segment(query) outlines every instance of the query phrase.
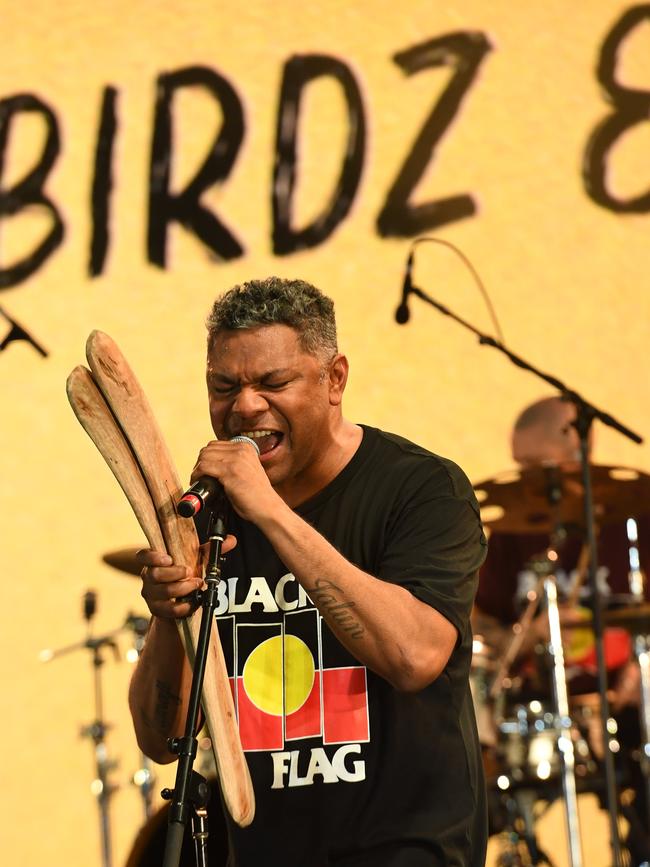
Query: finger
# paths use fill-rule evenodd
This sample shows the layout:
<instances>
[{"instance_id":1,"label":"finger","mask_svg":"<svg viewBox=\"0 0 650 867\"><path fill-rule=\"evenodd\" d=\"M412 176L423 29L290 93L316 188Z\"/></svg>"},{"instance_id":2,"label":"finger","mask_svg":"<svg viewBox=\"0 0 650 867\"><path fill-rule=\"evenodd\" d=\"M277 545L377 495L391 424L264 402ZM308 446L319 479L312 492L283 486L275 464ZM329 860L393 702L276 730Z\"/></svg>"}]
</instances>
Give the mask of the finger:
<instances>
[{"instance_id":1,"label":"finger","mask_svg":"<svg viewBox=\"0 0 650 867\"><path fill-rule=\"evenodd\" d=\"M210 442L200 450L197 460L191 474L190 480L193 484L200 476L207 475L212 475L211 470L213 470L215 461L220 457L219 450L225 444L215 440Z\"/></svg>"},{"instance_id":2,"label":"finger","mask_svg":"<svg viewBox=\"0 0 650 867\"><path fill-rule=\"evenodd\" d=\"M237 538L231 534L227 534L222 546L222 554L226 554L233 550L237 545Z\"/></svg>"},{"instance_id":3,"label":"finger","mask_svg":"<svg viewBox=\"0 0 650 867\"><path fill-rule=\"evenodd\" d=\"M196 607L195 603L185 600L169 600L167 601L160 601L149 604L149 608L152 614L160 618L171 620L188 617Z\"/></svg>"},{"instance_id":4,"label":"finger","mask_svg":"<svg viewBox=\"0 0 650 867\"><path fill-rule=\"evenodd\" d=\"M182 608L185 614L181 613L181 607L189 603L184 598L195 592L201 586L201 582L196 578L160 583L145 580L142 587L141 594L151 612L159 616L186 616L192 608L191 603L189 608Z\"/></svg>"},{"instance_id":5,"label":"finger","mask_svg":"<svg viewBox=\"0 0 650 867\"><path fill-rule=\"evenodd\" d=\"M144 567L155 566L171 566L173 561L170 555L162 551L157 551L150 549L142 549L136 552L136 561Z\"/></svg>"},{"instance_id":6,"label":"finger","mask_svg":"<svg viewBox=\"0 0 650 867\"><path fill-rule=\"evenodd\" d=\"M141 574L144 582L156 585L167 585L175 582L194 581L198 581L198 576L194 575L189 567L183 566L148 566L143 569Z\"/></svg>"},{"instance_id":7,"label":"finger","mask_svg":"<svg viewBox=\"0 0 650 867\"><path fill-rule=\"evenodd\" d=\"M168 602L174 600L180 600L198 590L200 585L196 581L190 582L177 582L172 584L158 585L151 585L142 589L141 594L148 604L156 604L160 602Z\"/></svg>"}]
</instances>

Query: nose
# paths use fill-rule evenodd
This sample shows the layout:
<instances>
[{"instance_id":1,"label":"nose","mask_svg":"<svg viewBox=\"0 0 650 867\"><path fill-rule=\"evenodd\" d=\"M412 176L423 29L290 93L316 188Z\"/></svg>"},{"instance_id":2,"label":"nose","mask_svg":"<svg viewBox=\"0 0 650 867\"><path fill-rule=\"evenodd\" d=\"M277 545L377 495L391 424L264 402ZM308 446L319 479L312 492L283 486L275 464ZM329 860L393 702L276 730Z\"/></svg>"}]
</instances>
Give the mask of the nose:
<instances>
[{"instance_id":1,"label":"nose","mask_svg":"<svg viewBox=\"0 0 650 867\"><path fill-rule=\"evenodd\" d=\"M239 416L242 418L249 418L260 414L268 410L269 406L264 396L251 387L243 386L238 393L231 407L231 413Z\"/></svg>"}]
</instances>

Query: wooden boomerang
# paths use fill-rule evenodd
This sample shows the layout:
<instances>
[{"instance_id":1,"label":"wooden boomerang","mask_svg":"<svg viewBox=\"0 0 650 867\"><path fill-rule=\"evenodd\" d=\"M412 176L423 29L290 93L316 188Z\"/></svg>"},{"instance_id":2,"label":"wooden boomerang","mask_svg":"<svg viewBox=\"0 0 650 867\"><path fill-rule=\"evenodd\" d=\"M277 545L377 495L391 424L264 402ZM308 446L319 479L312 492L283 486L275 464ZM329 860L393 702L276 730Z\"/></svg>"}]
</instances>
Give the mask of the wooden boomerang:
<instances>
[{"instance_id":1,"label":"wooden boomerang","mask_svg":"<svg viewBox=\"0 0 650 867\"><path fill-rule=\"evenodd\" d=\"M200 575L198 540L192 522L177 517L176 504L181 494L181 488L175 468L147 400L135 376L115 343L105 334L93 332L88 339L87 354L105 409L101 424L94 419L90 422L95 432L93 440L102 442L100 449L115 474L115 467L125 465L124 460L108 460L105 453L108 449L104 428L110 428L111 420L132 456L145 488L129 495L127 487L132 482L118 478L137 516L141 499L152 501L164 541L159 534L155 545L150 536L151 529L144 531L151 545L159 550L167 550L176 564L189 565ZM202 704L212 742L224 800L234 820L241 826L249 825L254 815L254 796L248 768L242 751L231 692L222 651L217 632L212 630L202 696ZM200 610L189 617L176 622L188 657L193 663L200 625ZM74 394L79 374L73 371L70 386ZM79 418L79 399L73 407ZM132 465L125 474L132 477ZM110 439L116 439L113 429ZM84 426L88 431L88 417Z\"/></svg>"},{"instance_id":2,"label":"wooden boomerang","mask_svg":"<svg viewBox=\"0 0 650 867\"><path fill-rule=\"evenodd\" d=\"M79 365L70 374L66 383L68 399L78 420L100 452L122 488L151 547L156 550L165 550L165 544L153 504L139 466L125 438L88 369Z\"/></svg>"}]
</instances>

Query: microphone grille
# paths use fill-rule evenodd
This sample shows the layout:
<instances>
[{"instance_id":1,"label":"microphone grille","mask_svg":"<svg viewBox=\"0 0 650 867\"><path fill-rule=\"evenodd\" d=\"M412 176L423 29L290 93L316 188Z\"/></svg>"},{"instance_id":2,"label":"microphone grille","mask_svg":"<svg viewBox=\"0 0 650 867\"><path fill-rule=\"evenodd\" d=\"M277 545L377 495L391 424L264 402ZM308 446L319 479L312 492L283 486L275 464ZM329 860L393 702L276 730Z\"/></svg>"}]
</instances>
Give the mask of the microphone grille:
<instances>
[{"instance_id":1,"label":"microphone grille","mask_svg":"<svg viewBox=\"0 0 650 867\"><path fill-rule=\"evenodd\" d=\"M228 440L231 442L244 442L249 444L253 446L259 457L260 453L259 447L256 442L252 438L242 435L237 435Z\"/></svg>"}]
</instances>

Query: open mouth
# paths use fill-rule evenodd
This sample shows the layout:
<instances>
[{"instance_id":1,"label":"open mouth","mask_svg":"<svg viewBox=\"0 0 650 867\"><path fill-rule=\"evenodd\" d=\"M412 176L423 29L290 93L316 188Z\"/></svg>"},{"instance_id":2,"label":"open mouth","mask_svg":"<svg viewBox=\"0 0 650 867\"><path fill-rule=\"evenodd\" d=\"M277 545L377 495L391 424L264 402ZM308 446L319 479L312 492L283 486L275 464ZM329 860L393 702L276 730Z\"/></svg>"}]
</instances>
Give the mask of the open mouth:
<instances>
[{"instance_id":1,"label":"open mouth","mask_svg":"<svg viewBox=\"0 0 650 867\"><path fill-rule=\"evenodd\" d=\"M258 447L260 452L260 457L268 455L277 448L284 438L284 434L277 431L269 430L257 430L253 431L242 431L240 435L248 437L254 441Z\"/></svg>"}]
</instances>

